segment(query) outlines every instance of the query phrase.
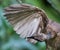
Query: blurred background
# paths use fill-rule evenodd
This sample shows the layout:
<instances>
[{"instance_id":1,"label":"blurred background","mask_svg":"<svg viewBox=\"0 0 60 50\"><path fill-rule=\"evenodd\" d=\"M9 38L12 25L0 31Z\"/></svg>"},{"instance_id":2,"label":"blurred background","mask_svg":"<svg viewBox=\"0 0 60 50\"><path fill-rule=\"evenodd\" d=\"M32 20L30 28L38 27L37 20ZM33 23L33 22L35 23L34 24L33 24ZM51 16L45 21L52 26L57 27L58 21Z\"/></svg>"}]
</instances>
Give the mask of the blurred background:
<instances>
[{"instance_id":1,"label":"blurred background","mask_svg":"<svg viewBox=\"0 0 60 50\"><path fill-rule=\"evenodd\" d=\"M19 34L18 36L15 31L14 31L12 26L11 25L3 15L4 15L4 10L3 9L8 6L12 4L19 4L17 3L21 4L19 3L25 3L33 5L43 9L46 13L48 17L49 18L55 21L60 23L60 0L0 0L0 50L46 50L46 46L45 42L37 42L36 44L32 44L28 42L24 39L19 38Z\"/></svg>"}]
</instances>

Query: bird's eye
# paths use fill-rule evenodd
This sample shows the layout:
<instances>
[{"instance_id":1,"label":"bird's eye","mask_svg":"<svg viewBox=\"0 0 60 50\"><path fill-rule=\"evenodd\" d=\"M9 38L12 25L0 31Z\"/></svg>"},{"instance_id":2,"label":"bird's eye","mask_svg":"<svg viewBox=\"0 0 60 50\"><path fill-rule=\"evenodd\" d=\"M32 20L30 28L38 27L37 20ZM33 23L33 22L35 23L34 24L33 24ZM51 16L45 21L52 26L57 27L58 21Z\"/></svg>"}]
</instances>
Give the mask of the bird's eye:
<instances>
[{"instance_id":1,"label":"bird's eye","mask_svg":"<svg viewBox=\"0 0 60 50\"><path fill-rule=\"evenodd\" d=\"M51 32L48 32L47 34L47 38L50 39L52 35L51 36Z\"/></svg>"},{"instance_id":2,"label":"bird's eye","mask_svg":"<svg viewBox=\"0 0 60 50\"><path fill-rule=\"evenodd\" d=\"M47 35L51 35L51 32L48 32Z\"/></svg>"}]
</instances>

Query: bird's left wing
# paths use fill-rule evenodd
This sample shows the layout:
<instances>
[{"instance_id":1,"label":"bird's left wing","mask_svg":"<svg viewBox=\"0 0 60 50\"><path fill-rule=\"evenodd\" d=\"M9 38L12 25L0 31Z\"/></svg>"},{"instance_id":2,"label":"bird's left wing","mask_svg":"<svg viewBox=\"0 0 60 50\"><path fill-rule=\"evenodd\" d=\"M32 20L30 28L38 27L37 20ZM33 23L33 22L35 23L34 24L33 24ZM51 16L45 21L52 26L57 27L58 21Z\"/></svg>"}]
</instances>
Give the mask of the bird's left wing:
<instances>
[{"instance_id":1,"label":"bird's left wing","mask_svg":"<svg viewBox=\"0 0 60 50\"><path fill-rule=\"evenodd\" d=\"M32 36L33 34L37 34L40 33L40 30L45 28L47 21L47 17L43 11L33 6L26 4L15 4L10 6L6 8L5 9L5 15L8 20L13 26L13 27L17 34L20 34L20 37L24 38Z\"/></svg>"}]
</instances>

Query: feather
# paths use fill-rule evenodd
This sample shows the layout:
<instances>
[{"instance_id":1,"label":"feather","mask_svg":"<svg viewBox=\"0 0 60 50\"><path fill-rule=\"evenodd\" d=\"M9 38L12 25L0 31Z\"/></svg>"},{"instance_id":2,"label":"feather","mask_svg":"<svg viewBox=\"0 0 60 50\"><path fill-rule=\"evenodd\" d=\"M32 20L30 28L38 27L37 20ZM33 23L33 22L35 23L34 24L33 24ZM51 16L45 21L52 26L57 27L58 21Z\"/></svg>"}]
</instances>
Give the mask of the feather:
<instances>
[{"instance_id":1,"label":"feather","mask_svg":"<svg viewBox=\"0 0 60 50\"><path fill-rule=\"evenodd\" d=\"M13 27L16 32L16 33L20 35L20 37L24 38L32 36L35 34L40 34L41 28L43 28L39 26L42 25L44 29L48 19L44 12L45 11L43 11L40 9L34 6L33 6L26 4L15 4L10 6L6 8L5 9L5 15L8 20L13 26ZM44 22L44 24L41 23Z\"/></svg>"}]
</instances>

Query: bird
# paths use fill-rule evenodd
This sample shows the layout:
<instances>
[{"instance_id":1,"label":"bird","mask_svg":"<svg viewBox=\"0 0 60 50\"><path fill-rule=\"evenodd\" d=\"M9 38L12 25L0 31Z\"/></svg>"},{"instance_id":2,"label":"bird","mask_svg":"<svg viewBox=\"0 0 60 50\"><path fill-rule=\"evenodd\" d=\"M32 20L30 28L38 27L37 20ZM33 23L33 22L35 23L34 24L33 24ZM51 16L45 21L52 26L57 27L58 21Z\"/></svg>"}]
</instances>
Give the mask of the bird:
<instances>
[{"instance_id":1,"label":"bird","mask_svg":"<svg viewBox=\"0 0 60 50\"><path fill-rule=\"evenodd\" d=\"M22 38L28 39L26 40L33 43L34 43L38 41L41 42L45 41L44 42L46 43L46 50L60 50L60 41L59 43L60 39L60 24L59 23L52 20L48 18L48 17L44 10L35 6L34 6L27 4L23 3L21 4L15 4L11 5L8 7L4 8L5 11L4 12L5 14L4 15L9 22L10 22L13 27L14 31L16 31L17 34Z\"/></svg>"}]
</instances>

